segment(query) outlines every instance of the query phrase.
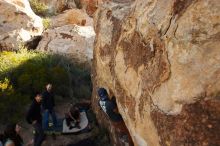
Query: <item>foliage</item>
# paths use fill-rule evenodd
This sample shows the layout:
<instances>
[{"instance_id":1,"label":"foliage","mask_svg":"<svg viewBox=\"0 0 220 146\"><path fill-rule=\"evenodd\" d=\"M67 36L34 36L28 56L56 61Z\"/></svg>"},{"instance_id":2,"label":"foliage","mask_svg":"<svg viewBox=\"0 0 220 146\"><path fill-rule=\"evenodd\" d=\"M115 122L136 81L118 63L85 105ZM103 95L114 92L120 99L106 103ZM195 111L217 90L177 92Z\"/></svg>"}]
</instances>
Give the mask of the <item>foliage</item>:
<instances>
[{"instance_id":1,"label":"foliage","mask_svg":"<svg viewBox=\"0 0 220 146\"><path fill-rule=\"evenodd\" d=\"M75 98L82 99L80 98L85 98L89 99L91 95L92 86L91 81L90 72L87 70L81 69L80 67L74 66L75 67L71 67L70 71L74 78L72 81L73 87L73 97Z\"/></svg>"},{"instance_id":2,"label":"foliage","mask_svg":"<svg viewBox=\"0 0 220 146\"><path fill-rule=\"evenodd\" d=\"M43 3L39 2L39 0L31 0L29 1L32 9L35 13L36 14L41 16L45 16L48 15L49 11L48 13L48 7Z\"/></svg>"},{"instance_id":3,"label":"foliage","mask_svg":"<svg viewBox=\"0 0 220 146\"><path fill-rule=\"evenodd\" d=\"M13 121L18 120L19 118L24 116L26 110L26 106L30 101L36 91L40 91L44 90L46 83L52 83L56 97L73 97L78 99L91 96L91 83L90 76L88 71L70 63L70 61L62 56L43 53L38 52L34 51L29 51L22 49L18 52L0 52L0 112L2 115L0 118L0 122L4 122L4 119L10 119Z\"/></svg>"},{"instance_id":4,"label":"foliage","mask_svg":"<svg viewBox=\"0 0 220 146\"><path fill-rule=\"evenodd\" d=\"M51 24L51 19L49 18L43 18L43 25L45 30L49 28L50 28Z\"/></svg>"},{"instance_id":5,"label":"foliage","mask_svg":"<svg viewBox=\"0 0 220 146\"><path fill-rule=\"evenodd\" d=\"M0 111L1 115L0 119L2 123L7 122L6 120L11 119L9 120L14 122L21 117L19 116L23 114L21 110L17 110L23 108L24 103L25 104L27 104L28 101L26 96L22 96L22 95L18 93L16 95L16 93L8 78L6 78L1 81L0 82L0 101Z\"/></svg>"}]
</instances>

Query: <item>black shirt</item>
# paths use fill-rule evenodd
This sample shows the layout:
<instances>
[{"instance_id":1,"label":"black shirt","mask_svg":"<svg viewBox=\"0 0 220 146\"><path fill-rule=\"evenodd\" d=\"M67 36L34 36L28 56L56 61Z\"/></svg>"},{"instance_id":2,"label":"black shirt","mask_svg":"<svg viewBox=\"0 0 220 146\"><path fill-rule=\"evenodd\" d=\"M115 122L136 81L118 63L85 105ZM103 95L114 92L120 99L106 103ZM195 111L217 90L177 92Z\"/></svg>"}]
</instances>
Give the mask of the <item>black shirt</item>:
<instances>
[{"instance_id":1,"label":"black shirt","mask_svg":"<svg viewBox=\"0 0 220 146\"><path fill-rule=\"evenodd\" d=\"M52 92L45 91L43 94L43 97L42 106L44 110L52 110L55 105L54 100L54 96Z\"/></svg>"},{"instance_id":2,"label":"black shirt","mask_svg":"<svg viewBox=\"0 0 220 146\"><path fill-rule=\"evenodd\" d=\"M39 123L41 123L42 119L41 110L41 103L39 103L34 99L31 105L27 114L26 119L29 124L32 124L34 120L35 122L35 120Z\"/></svg>"}]
</instances>

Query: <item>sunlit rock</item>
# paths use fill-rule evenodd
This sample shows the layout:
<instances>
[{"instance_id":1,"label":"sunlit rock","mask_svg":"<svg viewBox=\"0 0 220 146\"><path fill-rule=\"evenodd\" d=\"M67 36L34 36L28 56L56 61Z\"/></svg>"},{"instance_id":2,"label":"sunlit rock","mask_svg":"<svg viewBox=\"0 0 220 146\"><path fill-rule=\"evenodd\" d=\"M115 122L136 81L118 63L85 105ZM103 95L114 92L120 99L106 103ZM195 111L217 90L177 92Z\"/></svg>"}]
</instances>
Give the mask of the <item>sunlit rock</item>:
<instances>
[{"instance_id":1,"label":"sunlit rock","mask_svg":"<svg viewBox=\"0 0 220 146\"><path fill-rule=\"evenodd\" d=\"M76 8L76 5L74 0L37 0L41 3L45 5L48 9L49 13L53 14L60 13L65 10L68 9L72 8Z\"/></svg>"},{"instance_id":2,"label":"sunlit rock","mask_svg":"<svg viewBox=\"0 0 220 146\"><path fill-rule=\"evenodd\" d=\"M19 49L19 45L31 39L32 37L37 36L42 34L43 28L42 19L33 12L31 8L28 0L0 0L0 50L15 50Z\"/></svg>"},{"instance_id":3,"label":"sunlit rock","mask_svg":"<svg viewBox=\"0 0 220 146\"><path fill-rule=\"evenodd\" d=\"M84 26L70 25L67 25L63 26L48 30L49 31L44 32L42 40L40 41L38 46L37 49L42 51L46 51L58 54L69 56L76 61L83 63L87 62L91 63L91 59L93 58L93 44L95 36L95 34L94 30L92 26Z\"/></svg>"},{"instance_id":4,"label":"sunlit rock","mask_svg":"<svg viewBox=\"0 0 220 146\"><path fill-rule=\"evenodd\" d=\"M89 16L93 16L94 12L97 10L98 6L102 4L102 3L106 1L111 1L109 0L40 0L38 1L44 4L48 7L49 12L52 13L57 14L55 13L60 13L68 9L72 9L74 8L81 9L86 12Z\"/></svg>"},{"instance_id":5,"label":"sunlit rock","mask_svg":"<svg viewBox=\"0 0 220 146\"><path fill-rule=\"evenodd\" d=\"M92 26L93 24L93 19L88 16L87 13L86 14L83 10L77 9L69 9L71 10L67 10L60 14L51 18L51 27L55 27L71 24L75 24L81 26Z\"/></svg>"},{"instance_id":6,"label":"sunlit rock","mask_svg":"<svg viewBox=\"0 0 220 146\"><path fill-rule=\"evenodd\" d=\"M219 48L220 44L219 37L220 39L220 4L218 0L195 1L185 0L181 1L171 0L166 1L150 0L113 0L113 2L106 3L98 9L95 18L95 24L96 38L94 51L93 74L93 83L94 87L93 98L93 107L100 123L105 125L110 129L113 142L115 145L120 146L120 141L112 125L97 105L98 98L96 92L98 87L102 87L106 88L111 96L115 95L119 110L122 115L128 129L136 146L163 146L167 145L172 146L189 145L198 146L205 145L209 146L216 145L220 145L219 137L220 121L220 103L219 99L220 93L220 52Z\"/></svg>"}]
</instances>

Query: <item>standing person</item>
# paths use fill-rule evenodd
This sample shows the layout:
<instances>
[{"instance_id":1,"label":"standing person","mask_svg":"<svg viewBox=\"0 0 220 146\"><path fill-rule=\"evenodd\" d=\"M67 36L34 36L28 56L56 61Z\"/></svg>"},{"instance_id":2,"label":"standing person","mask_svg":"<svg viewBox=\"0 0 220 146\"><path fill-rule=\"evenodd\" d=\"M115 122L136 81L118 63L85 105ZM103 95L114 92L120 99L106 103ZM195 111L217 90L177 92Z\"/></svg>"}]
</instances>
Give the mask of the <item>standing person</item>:
<instances>
[{"instance_id":1,"label":"standing person","mask_svg":"<svg viewBox=\"0 0 220 146\"><path fill-rule=\"evenodd\" d=\"M48 129L49 122L49 118L50 114L52 116L53 124L54 127L57 127L57 119L54 109L55 103L54 99L54 95L52 91L52 84L47 84L46 87L46 91L42 93L43 97L42 107L43 109L43 129L46 129L44 130Z\"/></svg>"},{"instance_id":2,"label":"standing person","mask_svg":"<svg viewBox=\"0 0 220 146\"><path fill-rule=\"evenodd\" d=\"M6 143L14 143L15 146L23 146L24 142L23 144L23 139L21 138L20 133L21 127L17 124L16 124L12 123L14 124L9 124L7 125L5 130L4 133L4 137L6 140L5 144Z\"/></svg>"},{"instance_id":3,"label":"standing person","mask_svg":"<svg viewBox=\"0 0 220 146\"><path fill-rule=\"evenodd\" d=\"M37 93L31 105L27 114L26 119L29 124L32 124L35 130L34 142L34 146L41 146L42 143L44 139L44 133L42 127L42 120L41 109L41 105L42 95L39 93Z\"/></svg>"}]
</instances>

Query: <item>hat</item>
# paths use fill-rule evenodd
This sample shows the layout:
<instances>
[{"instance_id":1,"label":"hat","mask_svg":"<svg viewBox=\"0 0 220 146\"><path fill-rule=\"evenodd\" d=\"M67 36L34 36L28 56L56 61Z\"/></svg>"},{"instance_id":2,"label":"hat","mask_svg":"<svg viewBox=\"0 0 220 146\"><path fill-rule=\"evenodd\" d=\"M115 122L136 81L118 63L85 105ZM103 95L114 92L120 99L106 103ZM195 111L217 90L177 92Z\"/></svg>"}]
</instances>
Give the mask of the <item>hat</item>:
<instances>
[{"instance_id":1,"label":"hat","mask_svg":"<svg viewBox=\"0 0 220 146\"><path fill-rule=\"evenodd\" d=\"M98 89L98 94L101 100L107 100L108 98L108 94L106 90L107 89L101 88Z\"/></svg>"}]
</instances>

